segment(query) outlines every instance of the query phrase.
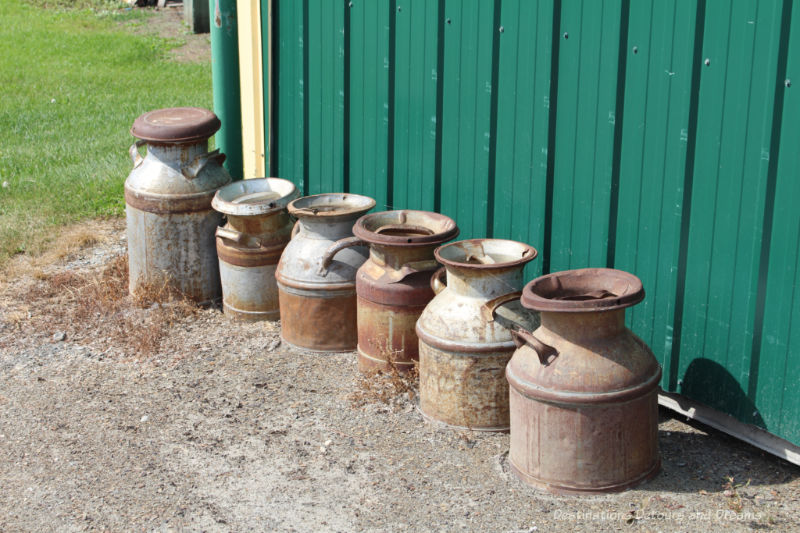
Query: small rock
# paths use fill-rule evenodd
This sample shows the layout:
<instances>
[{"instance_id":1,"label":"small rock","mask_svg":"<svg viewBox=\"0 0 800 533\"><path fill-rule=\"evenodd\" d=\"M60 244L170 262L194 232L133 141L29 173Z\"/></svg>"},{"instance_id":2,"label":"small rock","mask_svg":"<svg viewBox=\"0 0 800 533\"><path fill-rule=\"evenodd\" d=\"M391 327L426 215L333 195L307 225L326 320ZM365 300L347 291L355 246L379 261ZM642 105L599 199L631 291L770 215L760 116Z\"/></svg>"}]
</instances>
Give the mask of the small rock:
<instances>
[{"instance_id":1,"label":"small rock","mask_svg":"<svg viewBox=\"0 0 800 533\"><path fill-rule=\"evenodd\" d=\"M273 351L278 348L281 344L281 340L282 339L278 338L273 340L269 343L266 345L265 350L269 352Z\"/></svg>"},{"instance_id":2,"label":"small rock","mask_svg":"<svg viewBox=\"0 0 800 533\"><path fill-rule=\"evenodd\" d=\"M9 183L7 181L3 181L2 184L2 188L7 188L9 187Z\"/></svg>"},{"instance_id":3,"label":"small rock","mask_svg":"<svg viewBox=\"0 0 800 533\"><path fill-rule=\"evenodd\" d=\"M67 336L65 332L59 331L58 331L53 334L52 338L54 342L60 342L66 340Z\"/></svg>"},{"instance_id":4,"label":"small rock","mask_svg":"<svg viewBox=\"0 0 800 533\"><path fill-rule=\"evenodd\" d=\"M324 446L321 446L319 449L322 454L325 454L327 450L328 449Z\"/></svg>"},{"instance_id":5,"label":"small rock","mask_svg":"<svg viewBox=\"0 0 800 533\"><path fill-rule=\"evenodd\" d=\"M145 415L141 417L140 422L143 423L147 422L149 420L149 416L147 415Z\"/></svg>"},{"instance_id":6,"label":"small rock","mask_svg":"<svg viewBox=\"0 0 800 533\"><path fill-rule=\"evenodd\" d=\"M324 447L327 447L331 445L333 441L330 439L329 439L324 442Z\"/></svg>"}]
</instances>

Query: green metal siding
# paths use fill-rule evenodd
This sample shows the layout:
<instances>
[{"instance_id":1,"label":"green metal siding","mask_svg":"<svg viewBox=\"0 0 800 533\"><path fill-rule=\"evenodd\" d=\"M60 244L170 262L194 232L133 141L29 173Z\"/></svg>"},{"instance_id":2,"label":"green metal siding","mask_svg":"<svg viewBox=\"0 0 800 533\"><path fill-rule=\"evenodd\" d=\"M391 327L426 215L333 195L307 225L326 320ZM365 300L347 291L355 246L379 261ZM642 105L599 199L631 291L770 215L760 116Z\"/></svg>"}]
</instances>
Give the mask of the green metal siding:
<instances>
[{"instance_id":1,"label":"green metal siding","mask_svg":"<svg viewBox=\"0 0 800 533\"><path fill-rule=\"evenodd\" d=\"M761 2L754 0L541 0L272 0L273 174L294 180L307 194L345 190L375 196L379 209L406 208L436 210L456 218L464 238L489 236L527 241L538 249L542 257L525 271L529 279L543 272L591 266L611 266L635 273L643 280L648 298L628 314L629 326L650 345L664 367L663 389L686 395L800 444L800 399L791 391L800 381L800 209L800 158L796 146L800 136L800 14L791 1ZM783 83L796 74L796 85Z\"/></svg>"}]
</instances>

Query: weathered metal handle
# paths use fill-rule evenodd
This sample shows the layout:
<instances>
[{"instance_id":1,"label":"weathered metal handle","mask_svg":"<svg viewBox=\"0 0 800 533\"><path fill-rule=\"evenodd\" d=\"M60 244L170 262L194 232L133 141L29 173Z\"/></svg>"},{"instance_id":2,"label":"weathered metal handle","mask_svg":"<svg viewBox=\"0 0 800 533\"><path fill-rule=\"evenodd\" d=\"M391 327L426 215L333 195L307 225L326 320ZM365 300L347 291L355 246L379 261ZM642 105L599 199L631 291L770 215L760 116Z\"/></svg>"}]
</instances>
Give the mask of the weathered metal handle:
<instances>
[{"instance_id":1,"label":"weathered metal handle","mask_svg":"<svg viewBox=\"0 0 800 533\"><path fill-rule=\"evenodd\" d=\"M505 294L488 301L481 306L481 313L484 319L488 322L494 321L495 315L497 308L512 301L520 299L522 292L520 291L517 291Z\"/></svg>"},{"instance_id":2,"label":"weathered metal handle","mask_svg":"<svg viewBox=\"0 0 800 533\"><path fill-rule=\"evenodd\" d=\"M432 275L430 285L431 283L431 288L435 294L439 294L439 293L446 288L446 267L441 267Z\"/></svg>"},{"instance_id":3,"label":"weathered metal handle","mask_svg":"<svg viewBox=\"0 0 800 533\"><path fill-rule=\"evenodd\" d=\"M551 364L555 358L559 355L557 350L553 347L544 343L537 338L530 332L518 327L510 329L514 341L518 348L528 344L536 352L541 364L544 366Z\"/></svg>"},{"instance_id":4,"label":"weathered metal handle","mask_svg":"<svg viewBox=\"0 0 800 533\"><path fill-rule=\"evenodd\" d=\"M133 164L133 168L137 168L142 163L144 159L140 154L139 149L142 145L146 144L146 141L138 140L129 148L129 154L131 158Z\"/></svg>"},{"instance_id":5,"label":"weathered metal handle","mask_svg":"<svg viewBox=\"0 0 800 533\"><path fill-rule=\"evenodd\" d=\"M366 242L355 236L344 238L336 242L327 249L323 255L321 265L317 272L317 274L324 277L326 275L335 255L343 249L358 246L367 246Z\"/></svg>"},{"instance_id":6,"label":"weathered metal handle","mask_svg":"<svg viewBox=\"0 0 800 533\"><path fill-rule=\"evenodd\" d=\"M217 227L216 232L216 236L235 242L237 244L241 244L245 238L245 234L238 231L227 228L221 227Z\"/></svg>"},{"instance_id":7,"label":"weathered metal handle","mask_svg":"<svg viewBox=\"0 0 800 533\"><path fill-rule=\"evenodd\" d=\"M218 163L216 164L222 165L226 159L226 155L221 153L219 149L214 150L214 151L204 154L198 156L188 164L182 166L181 169L182 174L189 180L195 179L206 166L209 162L214 161Z\"/></svg>"}]
</instances>

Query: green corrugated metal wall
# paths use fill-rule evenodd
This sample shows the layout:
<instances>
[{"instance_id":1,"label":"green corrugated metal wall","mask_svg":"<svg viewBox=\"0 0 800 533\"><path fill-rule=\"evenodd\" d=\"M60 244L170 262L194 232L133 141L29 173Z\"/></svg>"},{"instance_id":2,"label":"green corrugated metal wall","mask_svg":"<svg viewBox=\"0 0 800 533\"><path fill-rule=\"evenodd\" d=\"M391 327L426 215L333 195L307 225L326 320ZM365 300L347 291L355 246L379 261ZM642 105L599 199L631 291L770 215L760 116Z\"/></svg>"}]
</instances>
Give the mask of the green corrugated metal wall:
<instances>
[{"instance_id":1,"label":"green corrugated metal wall","mask_svg":"<svg viewBox=\"0 0 800 533\"><path fill-rule=\"evenodd\" d=\"M800 91L800 9L790 1L724 0L437 0L263 0L263 9L272 9L272 81L273 112L270 174L294 180L307 194L346 190L376 197L379 209L410 208L441 211L457 220L464 238L492 236L522 240L540 249L541 259L527 270L528 279L543 272L592 266L611 266L635 273L644 281L648 298L628 314L629 325L651 346L664 367L663 389L676 391L800 444L800 325Z\"/></svg>"}]
</instances>

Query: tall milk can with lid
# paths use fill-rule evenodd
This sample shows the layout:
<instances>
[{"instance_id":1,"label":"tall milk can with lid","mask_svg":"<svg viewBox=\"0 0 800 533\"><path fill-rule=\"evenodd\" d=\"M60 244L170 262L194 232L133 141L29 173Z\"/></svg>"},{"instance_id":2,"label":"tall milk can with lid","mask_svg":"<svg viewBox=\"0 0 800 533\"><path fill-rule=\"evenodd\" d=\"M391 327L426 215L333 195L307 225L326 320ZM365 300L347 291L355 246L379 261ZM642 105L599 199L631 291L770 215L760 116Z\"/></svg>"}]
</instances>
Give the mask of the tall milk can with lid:
<instances>
[{"instance_id":1,"label":"tall milk can with lid","mask_svg":"<svg viewBox=\"0 0 800 533\"><path fill-rule=\"evenodd\" d=\"M212 112L201 108L181 107L150 111L138 117L131 128L131 134L139 139L129 150L134 166L125 183L126 216L129 259L130 294L137 295L149 285L167 283L187 297L199 303L210 303L221 296L218 262L215 243L215 231L221 221L221 214L212 209L211 202L217 190L231 181L231 177L222 166L225 156L217 150L208 152L208 139L220 128L220 121ZM146 144L146 154L143 158L138 149Z\"/></svg>"}]
</instances>

